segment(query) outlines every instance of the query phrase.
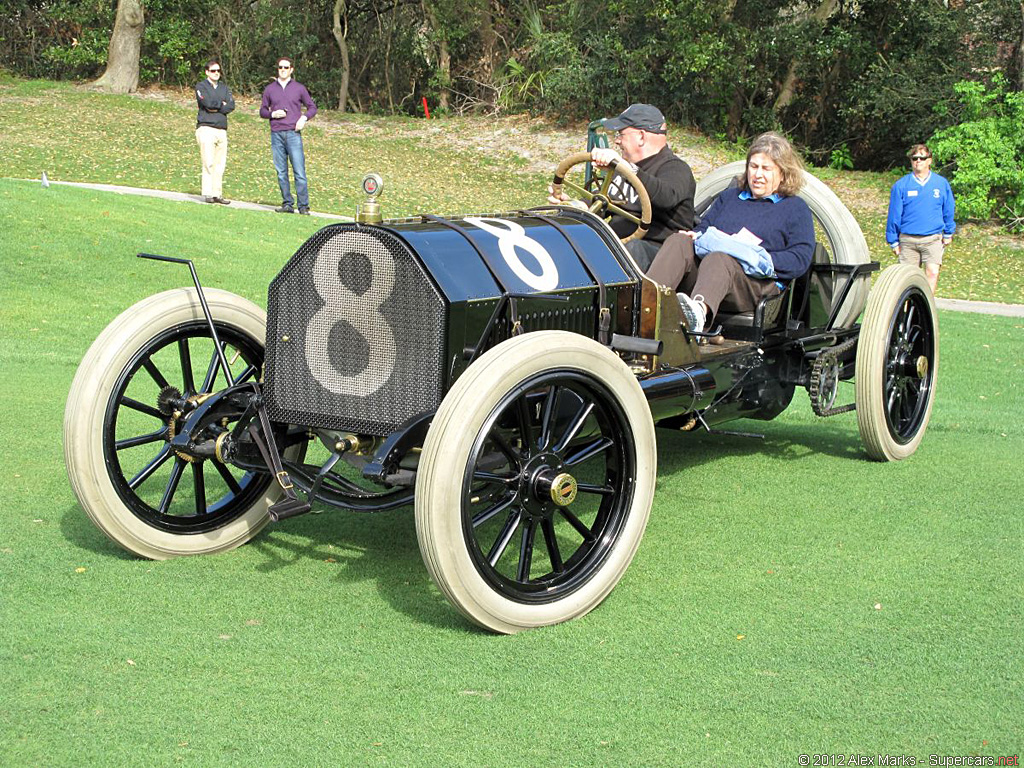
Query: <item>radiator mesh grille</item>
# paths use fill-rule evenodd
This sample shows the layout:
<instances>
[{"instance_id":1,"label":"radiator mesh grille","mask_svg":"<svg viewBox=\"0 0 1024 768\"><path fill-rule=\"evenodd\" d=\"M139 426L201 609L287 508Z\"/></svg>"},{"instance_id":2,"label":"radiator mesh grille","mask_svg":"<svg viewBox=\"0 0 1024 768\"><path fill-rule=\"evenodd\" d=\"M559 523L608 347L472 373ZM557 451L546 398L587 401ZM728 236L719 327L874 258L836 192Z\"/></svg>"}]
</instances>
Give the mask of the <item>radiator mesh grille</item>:
<instances>
[{"instance_id":1,"label":"radiator mesh grille","mask_svg":"<svg viewBox=\"0 0 1024 768\"><path fill-rule=\"evenodd\" d=\"M445 303L427 275L404 243L384 229L338 224L320 231L302 246L271 284L268 300L268 321L266 389L268 410L273 419L307 426L335 428L380 435L388 434L417 413L436 409L440 402L444 353Z\"/></svg>"}]
</instances>

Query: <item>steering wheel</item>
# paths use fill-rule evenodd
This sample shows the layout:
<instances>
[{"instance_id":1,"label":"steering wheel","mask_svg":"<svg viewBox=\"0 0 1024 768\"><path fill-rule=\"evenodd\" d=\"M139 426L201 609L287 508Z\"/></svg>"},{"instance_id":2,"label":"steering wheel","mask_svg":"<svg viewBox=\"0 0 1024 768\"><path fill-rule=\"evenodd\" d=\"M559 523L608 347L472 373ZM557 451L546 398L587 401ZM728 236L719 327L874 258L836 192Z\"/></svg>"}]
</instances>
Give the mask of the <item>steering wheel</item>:
<instances>
[{"instance_id":1,"label":"steering wheel","mask_svg":"<svg viewBox=\"0 0 1024 768\"><path fill-rule=\"evenodd\" d=\"M652 209L649 194L628 163L621 160L613 161L604 171L604 176L600 180L600 185L595 193L565 179L569 170L574 166L591 161L591 154L587 152L579 152L566 157L556 168L552 185L553 194L557 198L563 191L563 187L574 193L576 198L586 203L590 212L605 218L613 214L620 216L636 224L635 231L620 240L624 243L637 239L642 239L648 232L652 219ZM609 196L609 188L616 173L622 176L637 192L640 198L641 214L639 218L620 207L621 201L613 201ZM599 174L601 169L595 168L595 174Z\"/></svg>"}]
</instances>

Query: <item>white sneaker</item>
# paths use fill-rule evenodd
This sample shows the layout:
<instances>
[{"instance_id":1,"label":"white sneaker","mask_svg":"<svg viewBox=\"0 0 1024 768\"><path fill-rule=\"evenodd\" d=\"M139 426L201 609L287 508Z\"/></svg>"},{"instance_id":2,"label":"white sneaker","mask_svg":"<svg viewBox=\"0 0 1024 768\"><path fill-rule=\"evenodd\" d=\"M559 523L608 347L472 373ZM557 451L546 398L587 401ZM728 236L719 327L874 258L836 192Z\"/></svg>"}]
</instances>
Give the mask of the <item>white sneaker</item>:
<instances>
[{"instance_id":1,"label":"white sneaker","mask_svg":"<svg viewBox=\"0 0 1024 768\"><path fill-rule=\"evenodd\" d=\"M703 332L706 322L706 310L703 300L703 296L698 295L692 298L686 294L681 292L676 294L681 306L684 316L691 331Z\"/></svg>"}]
</instances>

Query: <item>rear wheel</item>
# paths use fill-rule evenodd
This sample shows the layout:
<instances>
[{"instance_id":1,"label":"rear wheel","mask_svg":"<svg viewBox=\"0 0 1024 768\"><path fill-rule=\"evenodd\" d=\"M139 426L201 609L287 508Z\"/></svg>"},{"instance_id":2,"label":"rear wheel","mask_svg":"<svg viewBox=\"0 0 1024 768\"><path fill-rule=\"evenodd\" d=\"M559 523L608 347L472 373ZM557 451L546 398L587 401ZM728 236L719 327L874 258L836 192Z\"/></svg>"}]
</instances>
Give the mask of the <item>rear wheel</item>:
<instances>
[{"instance_id":1,"label":"rear wheel","mask_svg":"<svg viewBox=\"0 0 1024 768\"><path fill-rule=\"evenodd\" d=\"M267 474L242 471L214 459L200 459L175 453L169 443L180 423L161 400L175 397L200 401L205 395L227 386L196 291L180 288L149 297L125 311L104 330L85 355L72 384L65 413L64 436L66 466L71 485L83 509L106 535L130 552L153 559L226 550L248 541L268 522L267 507L280 496ZM235 383L259 379L264 359L265 312L252 303L226 291L207 289L205 293Z\"/></svg>"},{"instance_id":2,"label":"rear wheel","mask_svg":"<svg viewBox=\"0 0 1024 768\"><path fill-rule=\"evenodd\" d=\"M416 486L416 524L421 551L431 576L454 605L475 623L494 631L508 633L564 621L586 613L600 603L624 574L642 538L653 498L656 472L656 448L652 416L635 377L616 355L590 339L566 332L548 331L525 334L495 347L469 367L442 402L423 447Z\"/></svg>"},{"instance_id":3,"label":"rear wheel","mask_svg":"<svg viewBox=\"0 0 1024 768\"><path fill-rule=\"evenodd\" d=\"M938 326L934 301L923 271L906 265L893 265L883 271L872 290L859 336L856 359L856 400L859 430L866 449L871 458L882 461L900 460L914 453L922 439L929 420L934 400L939 357Z\"/></svg>"}]
</instances>

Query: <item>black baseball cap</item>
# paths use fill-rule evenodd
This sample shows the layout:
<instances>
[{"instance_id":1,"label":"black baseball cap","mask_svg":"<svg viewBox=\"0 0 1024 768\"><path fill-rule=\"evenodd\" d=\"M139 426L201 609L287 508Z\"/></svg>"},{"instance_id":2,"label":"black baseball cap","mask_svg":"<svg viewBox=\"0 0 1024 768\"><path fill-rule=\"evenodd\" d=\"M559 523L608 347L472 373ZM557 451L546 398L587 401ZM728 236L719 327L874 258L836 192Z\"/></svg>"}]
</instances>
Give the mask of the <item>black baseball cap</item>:
<instances>
[{"instance_id":1,"label":"black baseball cap","mask_svg":"<svg viewBox=\"0 0 1024 768\"><path fill-rule=\"evenodd\" d=\"M630 105L627 109L615 118L606 118L602 121L605 129L609 131L618 131L628 127L632 127L654 133L665 133L664 125L666 121L661 111L652 105L639 103Z\"/></svg>"}]
</instances>

